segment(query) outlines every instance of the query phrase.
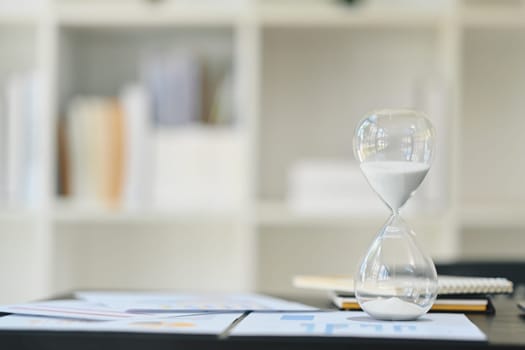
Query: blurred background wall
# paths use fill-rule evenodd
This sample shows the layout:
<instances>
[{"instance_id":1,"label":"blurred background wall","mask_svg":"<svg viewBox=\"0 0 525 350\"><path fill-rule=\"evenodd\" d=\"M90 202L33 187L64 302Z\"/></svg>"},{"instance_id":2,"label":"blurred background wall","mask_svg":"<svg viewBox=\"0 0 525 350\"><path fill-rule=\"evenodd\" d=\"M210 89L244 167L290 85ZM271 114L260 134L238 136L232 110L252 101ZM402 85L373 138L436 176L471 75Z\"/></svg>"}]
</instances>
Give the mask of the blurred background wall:
<instances>
[{"instance_id":1,"label":"blurred background wall","mask_svg":"<svg viewBox=\"0 0 525 350\"><path fill-rule=\"evenodd\" d=\"M411 107L427 112L438 133L437 157L424 184L402 212L436 262L463 260L524 260L525 239L525 158L521 141L525 118L525 1L521 0L419 0L220 0L0 0L0 274L2 303L24 301L78 288L135 288L193 290L292 292L291 276L302 273L351 273L389 213L363 179L352 153L353 127L368 111L389 107Z\"/></svg>"}]
</instances>

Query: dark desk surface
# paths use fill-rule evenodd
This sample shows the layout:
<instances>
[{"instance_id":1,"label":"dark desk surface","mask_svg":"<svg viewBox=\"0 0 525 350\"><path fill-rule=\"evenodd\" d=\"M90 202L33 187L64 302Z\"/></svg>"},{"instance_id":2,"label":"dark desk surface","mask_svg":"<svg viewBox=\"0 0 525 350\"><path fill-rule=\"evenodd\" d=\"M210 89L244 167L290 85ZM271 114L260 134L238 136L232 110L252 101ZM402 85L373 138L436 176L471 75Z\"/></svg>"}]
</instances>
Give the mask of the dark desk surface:
<instances>
[{"instance_id":1,"label":"dark desk surface","mask_svg":"<svg viewBox=\"0 0 525 350\"><path fill-rule=\"evenodd\" d=\"M337 337L233 337L219 339L215 336L160 334L146 334L104 333L24 331L0 331L0 349L86 349L95 349L99 350L108 349L145 349L149 350L160 349L260 349L268 350L287 349L321 349L325 350L336 349L355 349L364 348L368 350L381 349L445 349L467 349L488 348L492 349L507 348L525 348L525 316L521 315L514 299L503 297L498 297L493 300L497 311L495 315L475 314L467 315L488 337L488 342L484 343L408 340L402 340ZM330 306L325 298L300 298L295 300L317 307L326 308Z\"/></svg>"},{"instance_id":2,"label":"dark desk surface","mask_svg":"<svg viewBox=\"0 0 525 350\"><path fill-rule=\"evenodd\" d=\"M525 313L520 312L517 306L517 301L503 296L494 299L496 311L495 315L489 316L481 314L470 314L469 317L487 336L491 345L508 345L519 346L525 348Z\"/></svg>"}]
</instances>

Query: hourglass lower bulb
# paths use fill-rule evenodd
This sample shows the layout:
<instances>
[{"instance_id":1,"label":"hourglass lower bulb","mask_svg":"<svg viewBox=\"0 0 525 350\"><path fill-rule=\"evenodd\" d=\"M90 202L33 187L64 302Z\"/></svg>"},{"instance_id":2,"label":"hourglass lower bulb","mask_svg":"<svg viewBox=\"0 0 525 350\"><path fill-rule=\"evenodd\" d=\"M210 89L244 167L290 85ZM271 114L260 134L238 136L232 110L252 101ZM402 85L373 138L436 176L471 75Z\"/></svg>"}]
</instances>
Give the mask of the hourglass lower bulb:
<instances>
[{"instance_id":1,"label":"hourglass lower bulb","mask_svg":"<svg viewBox=\"0 0 525 350\"><path fill-rule=\"evenodd\" d=\"M436 298L438 286L435 267L431 259L417 244L414 231L407 225L399 215L399 210L419 186L429 170L433 151L434 133L432 126L422 113L409 110L382 110L370 114L358 124L354 137L354 150L362 171L372 188L393 212L379 232L361 263L354 278L356 298L364 311L374 318L386 320L410 320L418 318L429 310Z\"/></svg>"}]
</instances>

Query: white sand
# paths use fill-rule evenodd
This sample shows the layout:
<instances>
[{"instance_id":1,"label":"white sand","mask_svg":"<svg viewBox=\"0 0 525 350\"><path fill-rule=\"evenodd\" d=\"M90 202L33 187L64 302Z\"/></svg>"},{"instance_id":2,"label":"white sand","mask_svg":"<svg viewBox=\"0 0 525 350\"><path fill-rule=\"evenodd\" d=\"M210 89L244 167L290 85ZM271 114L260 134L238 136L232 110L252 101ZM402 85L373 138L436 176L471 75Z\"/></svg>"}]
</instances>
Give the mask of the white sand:
<instances>
[{"instance_id":1,"label":"white sand","mask_svg":"<svg viewBox=\"0 0 525 350\"><path fill-rule=\"evenodd\" d=\"M383 199L392 209L397 210L407 201L410 196L420 185L427 173L430 167L426 164L417 162L393 161L379 161L375 162L365 162L360 165L361 168L371 186Z\"/></svg>"},{"instance_id":2,"label":"white sand","mask_svg":"<svg viewBox=\"0 0 525 350\"><path fill-rule=\"evenodd\" d=\"M404 301L396 297L385 299L380 299L366 302L362 304L363 309L371 316L374 318L382 320L413 320L426 313L427 309L412 303Z\"/></svg>"}]
</instances>

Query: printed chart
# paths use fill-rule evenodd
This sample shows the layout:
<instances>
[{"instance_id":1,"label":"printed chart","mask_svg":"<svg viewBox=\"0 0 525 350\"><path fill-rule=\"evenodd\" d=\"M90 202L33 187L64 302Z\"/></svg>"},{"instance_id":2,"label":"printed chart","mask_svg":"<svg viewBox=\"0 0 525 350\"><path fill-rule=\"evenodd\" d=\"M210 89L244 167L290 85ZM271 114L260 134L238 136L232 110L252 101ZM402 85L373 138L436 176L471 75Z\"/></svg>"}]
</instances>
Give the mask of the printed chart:
<instances>
[{"instance_id":1,"label":"printed chart","mask_svg":"<svg viewBox=\"0 0 525 350\"><path fill-rule=\"evenodd\" d=\"M145 317L126 320L110 321L86 321L75 319L71 319L37 316L11 315L0 317L0 330L35 330L58 331L112 332L167 333L204 334L220 335L238 318L243 314L239 313L228 313L224 314L214 313L206 313L197 315L187 314L173 315L161 317Z\"/></svg>"},{"instance_id":2,"label":"printed chart","mask_svg":"<svg viewBox=\"0 0 525 350\"><path fill-rule=\"evenodd\" d=\"M357 337L392 338L429 339L479 341L484 341L486 337L467 317L461 314L428 314L415 321L378 321L371 318L363 312L336 311L337 312L285 313L250 313L233 331L232 336L334 336Z\"/></svg>"}]
</instances>

